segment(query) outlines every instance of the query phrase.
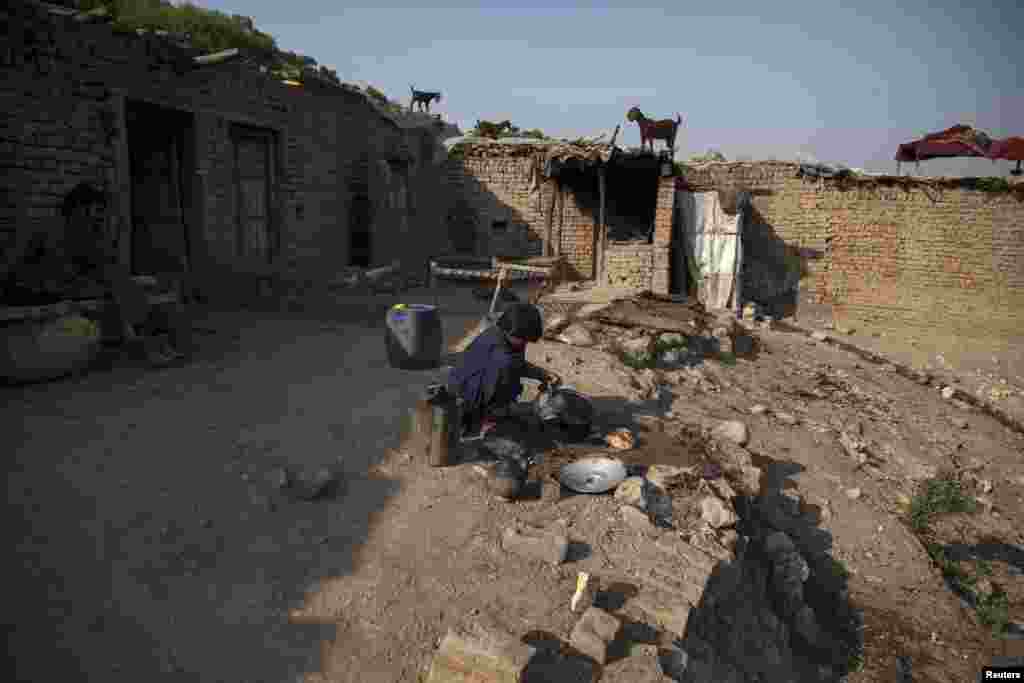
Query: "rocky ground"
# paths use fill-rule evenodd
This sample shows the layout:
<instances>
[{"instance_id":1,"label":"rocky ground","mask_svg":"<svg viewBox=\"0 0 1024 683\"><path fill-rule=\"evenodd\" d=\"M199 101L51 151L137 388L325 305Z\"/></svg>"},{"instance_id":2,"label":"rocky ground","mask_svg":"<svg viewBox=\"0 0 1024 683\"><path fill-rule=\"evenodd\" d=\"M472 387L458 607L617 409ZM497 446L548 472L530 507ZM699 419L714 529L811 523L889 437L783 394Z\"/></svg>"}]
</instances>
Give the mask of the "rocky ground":
<instances>
[{"instance_id":1,"label":"rocky ground","mask_svg":"<svg viewBox=\"0 0 1024 683\"><path fill-rule=\"evenodd\" d=\"M155 674L188 681L288 681L284 659L298 663L318 640L307 681L456 681L459 666L507 667L532 680L664 681L668 670L680 680L890 681L909 667L915 681L971 680L995 655L1024 655L1016 624L1024 620L1019 574L1024 568L1024 436L960 397L832 344L790 331L696 317L683 311L656 311L675 331L602 320L609 310L548 310L552 337L530 347L530 357L593 398L599 416L594 443L563 445L518 419L504 423L498 435L523 438L539 457L528 493L514 503L498 499L487 489L487 470L464 453L462 464L432 469L401 445L398 426L430 374L387 369L383 356L383 301L284 315L254 312L210 315L204 347L190 365L154 373L122 368L60 383L5 389L4 427L17 443L8 478L8 503L16 521L15 554L24 570L10 616L9 651L18 654L18 680L51 680L74 670L88 680L145 680ZM593 453L613 454L659 488L635 479L612 495L569 495L553 480L560 464ZM450 292L443 301L451 344L472 327L487 304ZM298 475L329 465L336 487L304 501ZM569 606L581 571L591 573L599 589L573 613ZM621 427L636 441L630 449L616 449L599 438ZM646 512L668 499L672 528L657 527ZM62 657L33 657L38 642L58 643ZM298 643L301 623L322 627Z\"/></svg>"}]
</instances>

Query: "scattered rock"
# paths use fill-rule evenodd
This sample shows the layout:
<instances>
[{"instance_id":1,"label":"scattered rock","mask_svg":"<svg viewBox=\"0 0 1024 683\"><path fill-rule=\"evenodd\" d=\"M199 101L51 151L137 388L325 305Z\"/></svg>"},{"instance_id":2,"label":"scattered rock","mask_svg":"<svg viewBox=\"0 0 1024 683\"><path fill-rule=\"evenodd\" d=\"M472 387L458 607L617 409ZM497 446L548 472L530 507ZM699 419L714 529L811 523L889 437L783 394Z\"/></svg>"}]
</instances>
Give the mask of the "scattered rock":
<instances>
[{"instance_id":1,"label":"scattered rock","mask_svg":"<svg viewBox=\"0 0 1024 683\"><path fill-rule=\"evenodd\" d=\"M821 638L821 629L818 623L813 609L809 606L805 605L796 612L793 624L796 631L806 642L812 646L817 646Z\"/></svg>"},{"instance_id":2,"label":"scattered rock","mask_svg":"<svg viewBox=\"0 0 1024 683\"><path fill-rule=\"evenodd\" d=\"M643 654L631 656L614 662L604 668L600 680L604 683L662 683L665 679L656 654Z\"/></svg>"},{"instance_id":3,"label":"scattered rock","mask_svg":"<svg viewBox=\"0 0 1024 683\"><path fill-rule=\"evenodd\" d=\"M662 489L667 489L674 485L681 483L689 473L693 472L693 468L686 468L669 465L656 464L650 466L645 474L646 479L654 485Z\"/></svg>"},{"instance_id":4,"label":"scattered rock","mask_svg":"<svg viewBox=\"0 0 1024 683\"><path fill-rule=\"evenodd\" d=\"M630 606L637 609L648 623L678 637L682 637L685 633L690 614L693 606L687 599L661 591L655 591L644 589L636 596L630 600Z\"/></svg>"},{"instance_id":5,"label":"scattered rock","mask_svg":"<svg viewBox=\"0 0 1024 683\"><path fill-rule=\"evenodd\" d=\"M605 438L607 444L612 448L619 450L629 450L635 447L635 437L629 429L622 428L610 432Z\"/></svg>"},{"instance_id":6,"label":"scattered rock","mask_svg":"<svg viewBox=\"0 0 1024 683\"><path fill-rule=\"evenodd\" d=\"M845 491L847 497L851 500L858 500L862 496L862 492L860 488L850 488Z\"/></svg>"},{"instance_id":7,"label":"scattered rock","mask_svg":"<svg viewBox=\"0 0 1024 683\"><path fill-rule=\"evenodd\" d=\"M866 450L867 445L864 440L848 432L844 431L839 434L838 440L847 455L856 461L858 465L862 465L866 464L868 457Z\"/></svg>"},{"instance_id":8,"label":"scattered rock","mask_svg":"<svg viewBox=\"0 0 1024 683\"><path fill-rule=\"evenodd\" d=\"M307 501L315 500L325 494L335 482L336 476L330 467L321 467L311 474L302 473L293 480L284 490L293 497Z\"/></svg>"},{"instance_id":9,"label":"scattered rock","mask_svg":"<svg viewBox=\"0 0 1024 683\"><path fill-rule=\"evenodd\" d=\"M687 345L687 339L683 334L670 332L661 334L658 338L659 343L667 346L680 347Z\"/></svg>"},{"instance_id":10,"label":"scattered rock","mask_svg":"<svg viewBox=\"0 0 1024 683\"><path fill-rule=\"evenodd\" d=\"M655 528L648 517L648 515L635 507L628 505L622 505L619 510L624 522L637 531L646 532L653 531Z\"/></svg>"},{"instance_id":11,"label":"scattered rock","mask_svg":"<svg viewBox=\"0 0 1024 683\"><path fill-rule=\"evenodd\" d=\"M953 399L956 394L956 390L951 386L947 386L942 389L941 394L944 399L949 400Z\"/></svg>"},{"instance_id":12,"label":"scattered rock","mask_svg":"<svg viewBox=\"0 0 1024 683\"><path fill-rule=\"evenodd\" d=\"M701 501L700 506L702 519L709 524L712 528L719 529L733 526L737 520L735 512L720 499L714 496L706 496Z\"/></svg>"},{"instance_id":13,"label":"scattered rock","mask_svg":"<svg viewBox=\"0 0 1024 683\"><path fill-rule=\"evenodd\" d=\"M780 531L770 534L764 541L764 551L770 555L778 555L795 551L795 545L792 540L786 533Z\"/></svg>"},{"instance_id":14,"label":"scattered rock","mask_svg":"<svg viewBox=\"0 0 1024 683\"><path fill-rule=\"evenodd\" d=\"M766 413L768 409L762 404L757 404L750 408L751 414L758 415L762 415Z\"/></svg>"},{"instance_id":15,"label":"scattered rock","mask_svg":"<svg viewBox=\"0 0 1024 683\"><path fill-rule=\"evenodd\" d=\"M713 436L719 439L726 439L738 445L743 446L747 444L749 440L749 431L747 427L743 422L735 420L731 420L720 423L713 431Z\"/></svg>"},{"instance_id":16,"label":"scattered rock","mask_svg":"<svg viewBox=\"0 0 1024 683\"><path fill-rule=\"evenodd\" d=\"M570 645L581 653L590 657L599 664L603 666L606 662L608 645L615 640L621 627L621 622L615 617L601 609L592 606L583 614L570 635Z\"/></svg>"},{"instance_id":17,"label":"scattered rock","mask_svg":"<svg viewBox=\"0 0 1024 683\"><path fill-rule=\"evenodd\" d=\"M642 510L646 509L646 501L644 495L644 478L637 476L624 479L615 489L614 498L621 503L625 505L630 505Z\"/></svg>"},{"instance_id":18,"label":"scattered rock","mask_svg":"<svg viewBox=\"0 0 1024 683\"><path fill-rule=\"evenodd\" d=\"M565 562L568 552L569 542L567 536L557 531L523 526L518 528L508 528L502 536L502 546L505 551L531 559L555 565Z\"/></svg>"},{"instance_id":19,"label":"scattered rock","mask_svg":"<svg viewBox=\"0 0 1024 683\"><path fill-rule=\"evenodd\" d=\"M674 349L670 349L661 353L658 359L660 364L668 368L673 368L684 364L689 354L684 350Z\"/></svg>"},{"instance_id":20,"label":"scattered rock","mask_svg":"<svg viewBox=\"0 0 1024 683\"><path fill-rule=\"evenodd\" d=\"M811 338L816 341L823 342L828 341L830 337L826 332L822 331L815 331L811 334Z\"/></svg>"},{"instance_id":21,"label":"scattered rock","mask_svg":"<svg viewBox=\"0 0 1024 683\"><path fill-rule=\"evenodd\" d=\"M799 421L797 417L789 413L776 411L774 414L775 419L779 422L786 425L793 426L797 425Z\"/></svg>"},{"instance_id":22,"label":"scattered rock","mask_svg":"<svg viewBox=\"0 0 1024 683\"><path fill-rule=\"evenodd\" d=\"M572 324L560 333L556 338L561 342L575 346L588 347L595 345L595 340L592 334L586 328L579 324Z\"/></svg>"},{"instance_id":23,"label":"scattered rock","mask_svg":"<svg viewBox=\"0 0 1024 683\"><path fill-rule=\"evenodd\" d=\"M969 425L968 420L962 417L953 417L949 420L953 426L958 429L964 430L968 429Z\"/></svg>"},{"instance_id":24,"label":"scattered rock","mask_svg":"<svg viewBox=\"0 0 1024 683\"><path fill-rule=\"evenodd\" d=\"M761 484L762 470L755 466L745 466L741 468L741 481L746 493L753 495L757 495L761 489Z\"/></svg>"},{"instance_id":25,"label":"scattered rock","mask_svg":"<svg viewBox=\"0 0 1024 683\"><path fill-rule=\"evenodd\" d=\"M653 338L648 336L641 336L634 339L627 339L620 342L619 345L622 351L632 354L650 353L653 345Z\"/></svg>"},{"instance_id":26,"label":"scattered rock","mask_svg":"<svg viewBox=\"0 0 1024 683\"><path fill-rule=\"evenodd\" d=\"M502 683L521 680L533 653L533 649L522 642L520 638L503 628L481 624L478 617L471 622L457 628L449 629L432 661L425 683L456 683L472 680L481 683Z\"/></svg>"},{"instance_id":27,"label":"scattered rock","mask_svg":"<svg viewBox=\"0 0 1024 683\"><path fill-rule=\"evenodd\" d=\"M565 315L554 315L544 321L544 330L546 334L554 334L566 327L569 322L569 318Z\"/></svg>"},{"instance_id":28,"label":"scattered rock","mask_svg":"<svg viewBox=\"0 0 1024 683\"><path fill-rule=\"evenodd\" d=\"M792 618L803 605L804 601L803 585L811 575L809 566L800 553L794 550L780 553L775 557L772 570L772 587L779 600L781 615L786 618Z\"/></svg>"},{"instance_id":29,"label":"scattered rock","mask_svg":"<svg viewBox=\"0 0 1024 683\"><path fill-rule=\"evenodd\" d=\"M290 483L290 476L288 472L285 468L277 468L271 472L270 477L271 483L278 488L281 489L288 487Z\"/></svg>"}]
</instances>

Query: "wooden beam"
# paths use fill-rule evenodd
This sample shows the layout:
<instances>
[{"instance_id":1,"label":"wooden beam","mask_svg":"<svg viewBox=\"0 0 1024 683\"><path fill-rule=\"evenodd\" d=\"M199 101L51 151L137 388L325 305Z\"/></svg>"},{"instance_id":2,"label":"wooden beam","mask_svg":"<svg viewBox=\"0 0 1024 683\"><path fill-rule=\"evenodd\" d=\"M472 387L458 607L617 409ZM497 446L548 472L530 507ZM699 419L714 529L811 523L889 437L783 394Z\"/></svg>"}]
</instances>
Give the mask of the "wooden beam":
<instances>
[{"instance_id":1,"label":"wooden beam","mask_svg":"<svg viewBox=\"0 0 1024 683\"><path fill-rule=\"evenodd\" d=\"M541 195L545 202L544 206L545 226L542 238L542 246L541 255L548 258L551 254L552 228L552 218L554 199L553 180L546 179L541 189Z\"/></svg>"},{"instance_id":2,"label":"wooden beam","mask_svg":"<svg viewBox=\"0 0 1024 683\"><path fill-rule=\"evenodd\" d=\"M605 165L601 164L598 169L599 191L599 219L596 254L597 252L597 257L596 278L599 284L603 284L606 268L605 259L607 243L606 212L606 172Z\"/></svg>"},{"instance_id":3,"label":"wooden beam","mask_svg":"<svg viewBox=\"0 0 1024 683\"><path fill-rule=\"evenodd\" d=\"M112 96L110 102L115 118L116 136L114 142L114 151L117 185L117 190L114 208L117 216L118 223L117 228L118 258L120 265L127 268L131 268L132 244L132 189L129 146L127 126L127 100L123 93L115 92Z\"/></svg>"},{"instance_id":4,"label":"wooden beam","mask_svg":"<svg viewBox=\"0 0 1024 683\"><path fill-rule=\"evenodd\" d=\"M193 57L194 64L201 66L222 63L241 56L238 48L232 48L214 53Z\"/></svg>"}]
</instances>

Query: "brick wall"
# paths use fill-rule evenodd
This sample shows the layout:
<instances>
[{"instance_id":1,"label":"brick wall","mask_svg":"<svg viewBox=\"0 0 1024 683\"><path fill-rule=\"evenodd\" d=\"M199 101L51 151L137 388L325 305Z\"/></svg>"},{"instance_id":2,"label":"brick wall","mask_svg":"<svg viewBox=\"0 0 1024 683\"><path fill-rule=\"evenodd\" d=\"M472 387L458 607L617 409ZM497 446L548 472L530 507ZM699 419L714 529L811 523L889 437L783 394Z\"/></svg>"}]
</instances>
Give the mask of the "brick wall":
<instances>
[{"instance_id":1,"label":"brick wall","mask_svg":"<svg viewBox=\"0 0 1024 683\"><path fill-rule=\"evenodd\" d=\"M597 199L596 177L589 179L584 175L559 181L536 179L531 175L534 161L532 154L512 153L506 156L475 155L471 149L451 156L446 165L450 192L449 228L454 231L471 231L476 255L518 256L541 255L549 210L551 214L552 250L566 257L570 278L593 278L593 246ZM496 220L505 222L504 230L494 230Z\"/></svg>"},{"instance_id":2,"label":"brick wall","mask_svg":"<svg viewBox=\"0 0 1024 683\"><path fill-rule=\"evenodd\" d=\"M444 240L442 177L436 158L426 159L423 129L403 130L379 114L360 94L341 90L319 91L287 86L238 61L192 70L182 63L182 54L160 38L115 33L109 25L74 22L19 1L0 7L0 22L7 24L11 41L0 50L0 242L5 264L21 237L40 229L61 230L58 203L79 180L91 179L108 188L117 200L129 185L124 129L125 102L146 101L193 115L187 145L194 174L189 188L193 200L187 210L195 268L216 282L228 273L292 270L311 278L328 277L347 264L351 175L362 172L373 204L373 266L398 258L417 260ZM281 247L273 264L247 262L236 253L236 192L230 132L234 123L271 131L275 141L271 212ZM112 209L114 229L123 235L130 228L127 203L115 201Z\"/></svg>"},{"instance_id":3,"label":"brick wall","mask_svg":"<svg viewBox=\"0 0 1024 683\"><path fill-rule=\"evenodd\" d=\"M650 289L654 272L654 252L656 248L652 244L609 242L606 254L605 284L613 286L640 289Z\"/></svg>"},{"instance_id":4,"label":"brick wall","mask_svg":"<svg viewBox=\"0 0 1024 683\"><path fill-rule=\"evenodd\" d=\"M1017 196L912 180L895 184L875 180L842 187L835 182L798 179L796 163L716 163L686 170L684 181L691 189L706 190L751 189L754 214L744 233L744 292L752 298L770 299L803 275L800 286L819 301L832 304L835 317L846 324L866 323L875 326L906 325L921 328L936 328L963 335L1019 335L1024 326L1024 202Z\"/></svg>"}]
</instances>

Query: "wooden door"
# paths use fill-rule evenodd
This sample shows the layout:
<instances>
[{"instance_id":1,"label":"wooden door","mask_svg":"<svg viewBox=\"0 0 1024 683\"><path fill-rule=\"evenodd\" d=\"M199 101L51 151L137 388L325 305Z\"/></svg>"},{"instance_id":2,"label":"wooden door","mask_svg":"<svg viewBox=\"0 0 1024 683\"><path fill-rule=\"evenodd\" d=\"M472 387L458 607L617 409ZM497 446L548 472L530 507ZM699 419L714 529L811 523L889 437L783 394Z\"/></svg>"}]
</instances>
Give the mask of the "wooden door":
<instances>
[{"instance_id":1,"label":"wooden door","mask_svg":"<svg viewBox=\"0 0 1024 683\"><path fill-rule=\"evenodd\" d=\"M237 129L233 134L236 189L236 255L247 260L256 260L266 263L272 259L271 193L273 173L272 136L270 132Z\"/></svg>"}]
</instances>

